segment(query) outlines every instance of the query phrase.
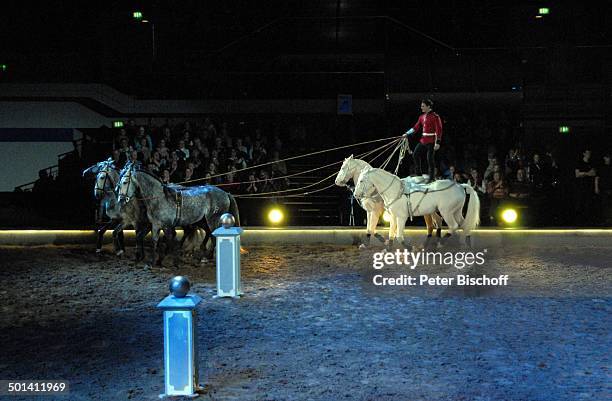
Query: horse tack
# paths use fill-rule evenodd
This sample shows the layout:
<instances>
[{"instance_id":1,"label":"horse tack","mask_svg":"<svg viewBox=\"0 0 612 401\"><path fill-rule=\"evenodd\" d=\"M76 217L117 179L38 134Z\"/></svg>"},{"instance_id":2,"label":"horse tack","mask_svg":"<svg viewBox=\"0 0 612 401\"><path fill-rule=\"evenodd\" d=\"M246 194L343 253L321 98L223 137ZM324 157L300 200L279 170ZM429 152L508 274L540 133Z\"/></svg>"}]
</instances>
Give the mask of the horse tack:
<instances>
[{"instance_id":1,"label":"horse tack","mask_svg":"<svg viewBox=\"0 0 612 401\"><path fill-rule=\"evenodd\" d=\"M176 216L174 222L173 221L173 226L177 226L179 224L181 217L183 205L183 196L182 191L178 190L180 191L175 191L176 212Z\"/></svg>"}]
</instances>

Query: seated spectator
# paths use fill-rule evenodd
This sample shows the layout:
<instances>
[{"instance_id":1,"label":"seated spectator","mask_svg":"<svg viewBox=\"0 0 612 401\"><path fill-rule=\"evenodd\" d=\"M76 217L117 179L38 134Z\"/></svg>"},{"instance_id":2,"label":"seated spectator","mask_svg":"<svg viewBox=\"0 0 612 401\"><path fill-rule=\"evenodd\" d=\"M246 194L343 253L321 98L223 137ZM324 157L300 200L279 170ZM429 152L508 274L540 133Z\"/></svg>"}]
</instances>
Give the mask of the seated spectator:
<instances>
[{"instance_id":1,"label":"seated spectator","mask_svg":"<svg viewBox=\"0 0 612 401\"><path fill-rule=\"evenodd\" d=\"M160 170L158 166L154 163L151 162L147 164L147 169L152 173L159 176L160 174Z\"/></svg>"},{"instance_id":2,"label":"seated spectator","mask_svg":"<svg viewBox=\"0 0 612 401\"><path fill-rule=\"evenodd\" d=\"M179 157L179 159L184 160L188 159L190 156L190 151L186 146L185 140L181 139L182 140L179 140L177 149L175 152Z\"/></svg>"},{"instance_id":3,"label":"seated spectator","mask_svg":"<svg viewBox=\"0 0 612 401\"><path fill-rule=\"evenodd\" d=\"M146 140L146 145L148 149L152 149L153 145L151 137L146 131L146 129L144 126L140 126L137 133L135 138L134 139L134 143L137 148L140 146L142 138Z\"/></svg>"},{"instance_id":4,"label":"seated spectator","mask_svg":"<svg viewBox=\"0 0 612 401\"><path fill-rule=\"evenodd\" d=\"M151 154L150 148L147 146L147 142L146 138L142 138L141 137L139 145L138 143L135 149L142 154L142 160L145 161L149 161Z\"/></svg>"},{"instance_id":5,"label":"seated spectator","mask_svg":"<svg viewBox=\"0 0 612 401\"><path fill-rule=\"evenodd\" d=\"M529 179L533 185L536 190L540 190L544 188L546 184L546 175L547 173L544 165L541 161L539 153L535 153L531 162L528 167Z\"/></svg>"},{"instance_id":6,"label":"seated spectator","mask_svg":"<svg viewBox=\"0 0 612 401\"><path fill-rule=\"evenodd\" d=\"M179 164L177 160L172 160L170 166L169 172L170 176L170 181L173 182L180 182L182 179L179 168Z\"/></svg>"},{"instance_id":7,"label":"seated spectator","mask_svg":"<svg viewBox=\"0 0 612 401\"><path fill-rule=\"evenodd\" d=\"M170 174L170 170L166 169L163 169L161 176L161 179L164 184L168 184L171 182L170 179L171 175Z\"/></svg>"},{"instance_id":8,"label":"seated spectator","mask_svg":"<svg viewBox=\"0 0 612 401\"><path fill-rule=\"evenodd\" d=\"M490 205L489 212L491 220L495 220L495 217L497 213L497 210L500 204L508 195L508 188L506 183L500 171L493 173L493 177L491 181L487 183L487 193L489 197Z\"/></svg>"},{"instance_id":9,"label":"seated spectator","mask_svg":"<svg viewBox=\"0 0 612 401\"><path fill-rule=\"evenodd\" d=\"M471 186L474 190L476 190L479 195L486 193L486 185L485 187L484 181L481 177L480 174L477 169L473 168L470 175L469 182Z\"/></svg>"},{"instance_id":10,"label":"seated spectator","mask_svg":"<svg viewBox=\"0 0 612 401\"><path fill-rule=\"evenodd\" d=\"M225 175L226 179L222 189L230 193L235 194L239 192L240 188L240 184L235 182L236 167L231 167L229 174Z\"/></svg>"},{"instance_id":11,"label":"seated spectator","mask_svg":"<svg viewBox=\"0 0 612 401\"><path fill-rule=\"evenodd\" d=\"M189 167L186 167L183 179L183 181L189 181L194 179L193 174L193 169ZM186 183L184 184L188 184L190 183Z\"/></svg>"},{"instance_id":12,"label":"seated spectator","mask_svg":"<svg viewBox=\"0 0 612 401\"><path fill-rule=\"evenodd\" d=\"M250 173L248 179L248 183L244 191L245 193L250 194L256 193L260 192L258 187L259 181L258 183L256 179L254 173Z\"/></svg>"},{"instance_id":13,"label":"seated spectator","mask_svg":"<svg viewBox=\"0 0 612 401\"><path fill-rule=\"evenodd\" d=\"M160 154L158 151L154 151L152 155L150 162L155 165L158 170L160 171L165 168L166 164L166 159L162 159Z\"/></svg>"},{"instance_id":14,"label":"seated spectator","mask_svg":"<svg viewBox=\"0 0 612 401\"><path fill-rule=\"evenodd\" d=\"M253 149L253 153L252 161L253 165L258 165L266 162L267 156L267 152L262 146L260 141L255 141L255 143Z\"/></svg>"},{"instance_id":15,"label":"seated spectator","mask_svg":"<svg viewBox=\"0 0 612 401\"><path fill-rule=\"evenodd\" d=\"M48 191L52 188L53 182L53 178L49 174L47 169L40 169L38 175L39 173L39 178L35 182L32 188L32 192L37 193L44 193Z\"/></svg>"},{"instance_id":16,"label":"seated spectator","mask_svg":"<svg viewBox=\"0 0 612 401\"><path fill-rule=\"evenodd\" d=\"M516 173L516 179L511 182L509 190L509 197L516 199L525 199L530 197L531 193L531 187L530 183L526 180L526 174L524 169L518 169Z\"/></svg>"},{"instance_id":17,"label":"seated spectator","mask_svg":"<svg viewBox=\"0 0 612 401\"><path fill-rule=\"evenodd\" d=\"M271 192L276 190L276 188L274 188L273 181L271 181L268 173L266 170L262 169L259 174L259 178L260 182L259 185L260 193L264 193Z\"/></svg>"},{"instance_id":18,"label":"seated spectator","mask_svg":"<svg viewBox=\"0 0 612 401\"><path fill-rule=\"evenodd\" d=\"M170 154L170 151L166 144L167 143L165 139L161 139L157 148L156 151L159 152L161 158L162 158L166 159L170 157L169 152Z\"/></svg>"}]
</instances>

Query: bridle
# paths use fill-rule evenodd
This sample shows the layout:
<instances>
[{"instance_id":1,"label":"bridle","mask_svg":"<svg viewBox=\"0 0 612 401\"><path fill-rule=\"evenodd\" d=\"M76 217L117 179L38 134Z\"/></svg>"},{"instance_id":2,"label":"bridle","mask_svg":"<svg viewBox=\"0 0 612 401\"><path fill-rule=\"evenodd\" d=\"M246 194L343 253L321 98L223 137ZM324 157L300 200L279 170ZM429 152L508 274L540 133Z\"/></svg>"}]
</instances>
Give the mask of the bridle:
<instances>
[{"instance_id":1,"label":"bridle","mask_svg":"<svg viewBox=\"0 0 612 401\"><path fill-rule=\"evenodd\" d=\"M402 181L396 176L392 176L389 185L382 191L378 192L378 196L379 194L383 200L385 208L389 209L388 208L394 203L401 198L404 194ZM400 181L399 194L391 202L387 204L384 199L383 195L392 187L396 179ZM363 187L364 185L369 184L369 180L370 170L365 173L361 178L360 183ZM356 186L355 190L358 188Z\"/></svg>"},{"instance_id":2,"label":"bridle","mask_svg":"<svg viewBox=\"0 0 612 401\"><path fill-rule=\"evenodd\" d=\"M101 170L96 178L94 189L95 194L102 192L104 194L110 193L114 193L113 189L115 185L113 182L108 170L106 168L105 170ZM98 177L102 174L104 174L104 178L103 183L101 189L98 184L100 177ZM110 186L106 184L110 182ZM106 167L109 168L111 167Z\"/></svg>"},{"instance_id":3,"label":"bridle","mask_svg":"<svg viewBox=\"0 0 612 401\"><path fill-rule=\"evenodd\" d=\"M117 185L118 201L121 202L123 201L125 205L126 204L133 198L129 196L128 196L130 188L132 184L132 171L130 167L129 169L124 172L120 177L120 179ZM124 196L121 192L121 184L125 178L126 180L127 178L127 187L125 191L125 195Z\"/></svg>"}]
</instances>

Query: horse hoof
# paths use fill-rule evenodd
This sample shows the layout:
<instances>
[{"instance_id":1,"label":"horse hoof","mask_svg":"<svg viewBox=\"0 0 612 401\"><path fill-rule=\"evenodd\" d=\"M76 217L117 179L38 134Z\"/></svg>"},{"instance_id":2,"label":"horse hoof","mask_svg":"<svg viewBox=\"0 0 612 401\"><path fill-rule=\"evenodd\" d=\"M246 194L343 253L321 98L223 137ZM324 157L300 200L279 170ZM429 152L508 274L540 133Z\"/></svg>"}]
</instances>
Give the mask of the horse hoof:
<instances>
[{"instance_id":1,"label":"horse hoof","mask_svg":"<svg viewBox=\"0 0 612 401\"><path fill-rule=\"evenodd\" d=\"M101 254L102 250L103 249L96 249L95 253L97 254Z\"/></svg>"},{"instance_id":2,"label":"horse hoof","mask_svg":"<svg viewBox=\"0 0 612 401\"><path fill-rule=\"evenodd\" d=\"M248 255L249 253L249 251L245 248L241 247L240 250L240 254L243 255Z\"/></svg>"},{"instance_id":3,"label":"horse hoof","mask_svg":"<svg viewBox=\"0 0 612 401\"><path fill-rule=\"evenodd\" d=\"M116 252L116 256L122 256L124 254L124 250L120 250Z\"/></svg>"},{"instance_id":4,"label":"horse hoof","mask_svg":"<svg viewBox=\"0 0 612 401\"><path fill-rule=\"evenodd\" d=\"M367 248L367 247L366 245L362 243L362 244L359 245L359 249L362 250Z\"/></svg>"}]
</instances>

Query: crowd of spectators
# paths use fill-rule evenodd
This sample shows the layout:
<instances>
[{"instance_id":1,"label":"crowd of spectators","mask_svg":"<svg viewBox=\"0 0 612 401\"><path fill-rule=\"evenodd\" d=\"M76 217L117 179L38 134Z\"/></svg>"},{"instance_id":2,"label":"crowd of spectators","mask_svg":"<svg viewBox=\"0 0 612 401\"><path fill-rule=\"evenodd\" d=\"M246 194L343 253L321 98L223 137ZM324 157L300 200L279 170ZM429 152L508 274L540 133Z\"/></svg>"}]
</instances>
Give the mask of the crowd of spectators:
<instances>
[{"instance_id":1,"label":"crowd of spectators","mask_svg":"<svg viewBox=\"0 0 612 401\"><path fill-rule=\"evenodd\" d=\"M281 160L285 155L284 146L279 134L275 132L265 136L260 128L254 129L252 134L238 135L232 132L229 124L223 121L218 128L209 117L198 122L185 121L177 125L165 124L160 126L150 125L137 125L131 119L124 128L119 129L114 140L113 158L119 168L129 161L137 161L150 171L156 174L166 183L179 183L183 185L200 185L209 184L219 186L229 193L267 193L286 189L289 184L288 180L280 177L287 175L287 165ZM264 164L260 168L250 169L247 168Z\"/></svg>"}]
</instances>

